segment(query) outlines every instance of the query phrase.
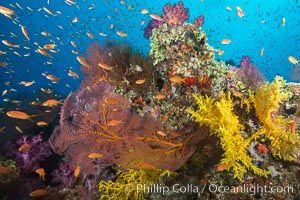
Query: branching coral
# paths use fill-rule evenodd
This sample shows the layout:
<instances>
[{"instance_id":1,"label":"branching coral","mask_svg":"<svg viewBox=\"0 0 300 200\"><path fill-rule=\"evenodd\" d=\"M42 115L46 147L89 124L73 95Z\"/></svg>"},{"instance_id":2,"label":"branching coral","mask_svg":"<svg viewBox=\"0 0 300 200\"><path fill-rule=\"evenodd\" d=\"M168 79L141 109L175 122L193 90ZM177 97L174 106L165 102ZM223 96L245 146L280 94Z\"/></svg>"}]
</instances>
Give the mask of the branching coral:
<instances>
[{"instance_id":1,"label":"branching coral","mask_svg":"<svg viewBox=\"0 0 300 200\"><path fill-rule=\"evenodd\" d=\"M286 119L282 116L278 115L278 110L280 105L285 99L287 101L288 93L284 91L282 87L285 82L282 77L276 76L274 82L265 84L256 91L255 96L251 94L251 98L253 102L256 113L260 121L263 125L256 134L259 135L263 135L268 138L271 142L273 156L277 157L282 158L289 161L294 160L294 157L300 149L300 137L298 133L294 133L291 129L286 127L294 126L293 125L295 122L289 119Z\"/></svg>"},{"instance_id":2,"label":"branching coral","mask_svg":"<svg viewBox=\"0 0 300 200\"><path fill-rule=\"evenodd\" d=\"M28 135L24 135L19 139L17 140L16 144L9 142L5 145L4 150L7 156L13 158L21 169L22 170L26 172L31 172L38 168L41 161L43 161L52 154L51 150L50 150L48 142L43 142L43 139L41 135L37 135L33 137L29 140ZM22 151L18 150L23 144L28 144L28 150Z\"/></svg>"},{"instance_id":3,"label":"branching coral","mask_svg":"<svg viewBox=\"0 0 300 200\"><path fill-rule=\"evenodd\" d=\"M252 163L252 159L248 153L247 148L253 140L258 140L262 137L265 137L271 141L272 152L275 157L283 158L285 160L294 160L296 154L300 149L300 136L296 133L289 130L287 132L286 127L290 126L291 121L277 114L279 106L287 97L287 93L282 90L282 88L284 81L281 77L276 77L274 82L265 84L256 91L255 95L250 92L250 98L245 100L248 107L253 103L258 118L262 125L256 132L247 137L242 135L244 128L240 123L239 117L233 113L233 104L229 93L227 97L223 94L218 102L211 97L206 97L194 95L198 108L195 112L191 107L187 110L195 119L199 124L208 126L211 130L211 134L217 135L220 139L222 148L224 149L223 159L221 161L222 164L228 165L228 169L232 169L235 177L241 180L246 172L252 169L254 173L260 176L266 176L271 172L259 168Z\"/></svg>"},{"instance_id":4,"label":"branching coral","mask_svg":"<svg viewBox=\"0 0 300 200\"><path fill-rule=\"evenodd\" d=\"M208 126L211 130L211 134L214 134L220 138L222 148L224 149L223 159L221 161L222 164L228 165L228 169L232 169L235 177L241 180L246 172L249 170L253 170L257 174L262 176L266 176L269 172L265 170L259 168L252 163L252 159L247 152L247 148L252 140L247 140L242 137L242 133L245 127L239 123L238 117L233 112L233 105L229 94L227 97L223 94L221 97L220 101L216 101L211 97L207 97L194 95L198 109L196 112L189 107L188 111L195 119L199 124Z\"/></svg>"},{"instance_id":5,"label":"branching coral","mask_svg":"<svg viewBox=\"0 0 300 200\"><path fill-rule=\"evenodd\" d=\"M100 196L101 194L100 200L109 200L122 199L126 200L135 199L144 199L144 190L137 188L139 185L144 187L148 187L152 184L156 183L161 182L163 178L176 175L174 173L167 170L155 169L141 169L139 170L131 170L124 172L119 171L117 175L118 175L116 181L111 181L106 182L104 181L100 181L99 186Z\"/></svg>"}]
</instances>

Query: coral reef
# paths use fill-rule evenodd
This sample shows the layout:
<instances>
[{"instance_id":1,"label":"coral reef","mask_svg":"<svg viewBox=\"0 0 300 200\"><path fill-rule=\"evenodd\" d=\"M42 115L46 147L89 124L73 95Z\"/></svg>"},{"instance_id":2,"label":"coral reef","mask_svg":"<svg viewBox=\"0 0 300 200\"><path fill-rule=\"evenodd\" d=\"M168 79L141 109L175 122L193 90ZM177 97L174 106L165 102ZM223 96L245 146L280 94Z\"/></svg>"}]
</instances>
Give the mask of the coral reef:
<instances>
[{"instance_id":1,"label":"coral reef","mask_svg":"<svg viewBox=\"0 0 300 200\"><path fill-rule=\"evenodd\" d=\"M231 169L231 167L235 177L241 180L243 177L246 171L250 169L254 171L255 174L262 176L265 176L270 173L266 170L262 170L252 163L252 158L248 154L246 149L249 145L251 140L247 140L243 138L242 133L245 127L239 123L238 117L232 112L233 108L232 101L229 94L227 97L223 94L217 103L213 98L209 97L199 96L193 95L199 108L196 112L189 108L188 111L195 119L199 124L208 126L211 130L211 134L216 134L220 139L221 146L224 150L223 158L220 163L226 165L226 169Z\"/></svg>"},{"instance_id":2,"label":"coral reef","mask_svg":"<svg viewBox=\"0 0 300 200\"><path fill-rule=\"evenodd\" d=\"M31 172L38 168L39 168L39 163L43 161L51 155L52 155L48 142L43 142L43 139L41 135L39 135L33 136L30 140L28 135L24 135L19 139L17 140L16 144L11 142L7 142L4 148L4 151L7 157L14 159L22 171L27 172ZM28 149L22 150L19 149L24 145L28 145Z\"/></svg>"},{"instance_id":3,"label":"coral reef","mask_svg":"<svg viewBox=\"0 0 300 200\"><path fill-rule=\"evenodd\" d=\"M140 168L139 163L147 163L159 168L174 170L178 169L193 152L195 147L193 145L201 138L196 134L186 137L170 132L167 139L162 136L157 134L157 131L163 130L163 125L150 116L140 118L138 114L134 112L130 112L130 103L126 98L113 92L113 87L106 83L102 82L88 89L84 88L72 94L66 99L61 112L60 126L56 128L50 139L50 143L52 148L55 152L66 156L66 161L70 163L73 169L78 164L84 172L94 174L96 170L93 160L87 156L95 152L102 153L106 166L116 164L118 168L126 169L129 168Z\"/></svg>"},{"instance_id":4,"label":"coral reef","mask_svg":"<svg viewBox=\"0 0 300 200\"><path fill-rule=\"evenodd\" d=\"M57 153L64 157L65 163L52 173L53 183L59 187L63 184L68 185L72 195L67 197L94 198L97 194L94 189L99 181L100 199L121 199L161 198L165 197L132 190L132 186L138 184L148 185L159 182L164 185L168 182L163 177L175 171L183 174L176 181L181 183L194 182L198 184L208 184L210 179L223 184L227 183L238 187L248 182L254 183L281 183L281 177L286 177L282 165L299 162L300 143L298 119L300 111L298 104L300 94L299 86L285 84L284 80L278 77L271 83L266 82L256 66L252 64L249 56L243 56L239 67L234 67L232 63L216 60L215 55L218 51L207 43L206 33L200 29L204 22L204 17L201 15L195 19L193 24L184 23L188 16L188 11L181 1L173 6L168 3L164 8L161 20L152 19L145 31L145 36L150 36L151 48L149 57L142 55L127 45L109 41L103 44L90 44L87 54L80 55L77 59L82 65L81 69L84 78L79 89L66 98L61 111L59 124L55 129L49 141L51 148ZM204 192L205 196L199 193L188 196L195 198L203 197L230 198L232 194L208 194ZM173 199L172 194L168 194L168 198Z\"/></svg>"},{"instance_id":5,"label":"coral reef","mask_svg":"<svg viewBox=\"0 0 300 200\"><path fill-rule=\"evenodd\" d=\"M246 172L251 169L256 174L260 176L265 176L271 173L267 170L262 170L253 163L253 159L249 154L247 150L252 140L258 140L264 137L268 139L271 143L271 150L274 157L278 157L282 159L292 161L300 150L300 136L295 134L295 130L290 129L286 130L286 127L293 126L294 121L283 117L278 114L279 104L288 98L288 93L283 91L284 80L280 77L276 77L274 82L265 84L261 87L257 89L256 93L249 92L249 98L242 101L250 101L253 105L260 123L261 125L256 132L244 134L245 126L240 122L239 117L246 118L248 115L238 116L233 113L233 103L229 92L227 97L223 94L218 102L211 97L207 97L194 95L198 107L196 111L190 108L188 110L199 124L208 126L213 134L217 135L220 139L221 145L224 150L223 158L219 165L223 165L227 170L232 169L236 178L242 180ZM250 106L248 102L247 106Z\"/></svg>"}]
</instances>

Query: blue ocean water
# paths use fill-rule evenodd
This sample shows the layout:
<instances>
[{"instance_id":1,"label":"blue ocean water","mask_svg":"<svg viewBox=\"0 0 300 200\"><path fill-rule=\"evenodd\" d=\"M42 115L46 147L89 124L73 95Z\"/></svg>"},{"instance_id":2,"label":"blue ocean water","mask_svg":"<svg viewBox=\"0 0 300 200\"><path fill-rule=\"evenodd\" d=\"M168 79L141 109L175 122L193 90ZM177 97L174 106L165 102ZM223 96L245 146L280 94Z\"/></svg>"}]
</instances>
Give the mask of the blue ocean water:
<instances>
[{"instance_id":1,"label":"blue ocean water","mask_svg":"<svg viewBox=\"0 0 300 200\"><path fill-rule=\"evenodd\" d=\"M0 42L0 50L8 53L0 56L0 61L8 64L5 68L1 66L1 80L0 84L1 92L6 89L10 91L3 97L12 98L18 93L23 92L34 93L41 88L52 88L61 95L66 95L77 88L82 77L80 73L80 65L76 59L76 55L72 53L72 49L81 54L85 52L89 44L95 42L101 43L108 39L127 43L145 54L149 54L150 40L143 37L143 30L150 19L149 14L143 16L140 12L145 7L152 13L162 14L162 8L167 3L173 4L178 1L131 1L127 0L122 2L117 0L95 1L79 1L74 5L68 5L63 1L46 0L38 1L6 1L1 1L1 5L10 8L15 11L17 18L16 23L3 15L0 16L0 40L8 40L20 45L22 47L16 49L10 48ZM300 38L299 33L300 6L297 0L281 1L235 1L231 0L227 1L218 0L214 1L184 1L185 7L189 8L190 22L196 17L203 13L206 21L202 27L207 33L208 43L217 49L224 49L226 53L221 56L217 56L218 59L227 60L231 59L238 64L240 59L243 55L250 55L252 63L256 64L264 75L271 81L275 75L280 75L290 82L289 73L294 66L286 58L291 55L299 59ZM41 46L51 43L55 43L57 53L51 53L53 59L36 53L37 46L34 42ZM52 74L62 79L57 83L52 83L40 74L43 73ZM26 27L31 41L26 40L21 31L19 24ZM243 19L237 16L235 7L240 5L245 13ZM69 69L80 74L80 78L75 80L67 74ZM37 82L28 88L18 83L21 81L33 81ZM233 42L229 45L222 45L220 42L222 38L230 38ZM43 10L43 7L49 8L57 16L52 16ZM119 30L129 35L121 38L115 33ZM50 37L41 35L42 30L51 33ZM96 37L92 39L87 36L86 31L91 33ZM265 49L263 57L259 55L261 48ZM75 17L79 17L79 22L71 23ZM77 48L72 47L70 41L76 42ZM99 32L106 33L107 37L100 36ZM282 25L283 16L286 20L286 25ZM229 6L234 10L228 11L225 6ZM18 92L11 92L11 88L15 88ZM146 20L145 25L141 25L142 20ZM21 56L15 55L13 51L18 52ZM8 87L4 82L10 82ZM47 60L53 64L46 64ZM28 52L30 56L24 57ZM31 48L26 50L24 46Z\"/></svg>"}]
</instances>

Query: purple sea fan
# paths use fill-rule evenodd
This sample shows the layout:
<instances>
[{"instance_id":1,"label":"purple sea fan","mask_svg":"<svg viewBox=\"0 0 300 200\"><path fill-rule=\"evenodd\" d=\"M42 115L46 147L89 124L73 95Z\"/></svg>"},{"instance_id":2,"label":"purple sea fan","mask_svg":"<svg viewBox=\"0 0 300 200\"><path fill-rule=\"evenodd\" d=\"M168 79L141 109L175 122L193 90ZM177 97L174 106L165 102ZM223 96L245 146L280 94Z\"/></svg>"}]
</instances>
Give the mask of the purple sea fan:
<instances>
[{"instance_id":1,"label":"purple sea fan","mask_svg":"<svg viewBox=\"0 0 300 200\"><path fill-rule=\"evenodd\" d=\"M248 56L243 56L240 61L240 67L242 68L246 67L250 65L250 57Z\"/></svg>"},{"instance_id":2,"label":"purple sea fan","mask_svg":"<svg viewBox=\"0 0 300 200\"><path fill-rule=\"evenodd\" d=\"M27 172L31 172L38 168L39 168L39 163L44 160L52 154L51 150L50 150L48 142L43 142L43 139L41 135L37 135L32 138L31 139L31 140L28 139L28 135L24 135L19 139L17 140L16 144L11 142L7 142L4 148L4 153L5 151L6 156L13 158L21 169L22 171ZM23 151L18 150L23 144L28 144L29 148Z\"/></svg>"},{"instance_id":3,"label":"purple sea fan","mask_svg":"<svg viewBox=\"0 0 300 200\"><path fill-rule=\"evenodd\" d=\"M240 62L240 67L237 72L238 75L243 82L249 87L253 90L255 90L265 82L265 79L262 73L260 72L259 71L256 65L252 64L249 56L243 56Z\"/></svg>"}]
</instances>

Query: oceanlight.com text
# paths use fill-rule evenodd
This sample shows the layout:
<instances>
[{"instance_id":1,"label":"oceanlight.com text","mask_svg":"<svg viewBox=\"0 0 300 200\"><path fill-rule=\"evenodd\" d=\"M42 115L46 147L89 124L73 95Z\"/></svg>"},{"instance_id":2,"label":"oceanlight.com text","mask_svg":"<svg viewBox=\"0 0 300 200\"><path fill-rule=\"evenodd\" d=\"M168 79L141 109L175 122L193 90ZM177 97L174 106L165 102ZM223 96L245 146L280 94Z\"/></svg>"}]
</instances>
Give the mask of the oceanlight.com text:
<instances>
[{"instance_id":1,"label":"oceanlight.com text","mask_svg":"<svg viewBox=\"0 0 300 200\"><path fill-rule=\"evenodd\" d=\"M164 195L170 192L177 193L202 193L206 192L215 193L247 193L251 195L254 195L260 193L283 193L285 194L290 193L294 193L295 192L295 188L291 185L281 186L275 186L270 185L270 186L265 185L263 186L256 184L244 184L240 186L220 186L216 184L211 183L209 184L201 185L201 186L190 184L185 185L175 184L171 186L167 186L162 184L137 184L135 188L137 192L152 193L160 194Z\"/></svg>"},{"instance_id":2,"label":"oceanlight.com text","mask_svg":"<svg viewBox=\"0 0 300 200\"><path fill-rule=\"evenodd\" d=\"M271 186L264 185L264 186L256 184L244 184L240 186L219 186L215 184L209 184L208 187L209 192L214 193L247 193L251 195L254 195L260 193L285 193L283 194L289 193L293 193L295 192L295 188L291 185L281 186L275 186L269 185Z\"/></svg>"}]
</instances>

